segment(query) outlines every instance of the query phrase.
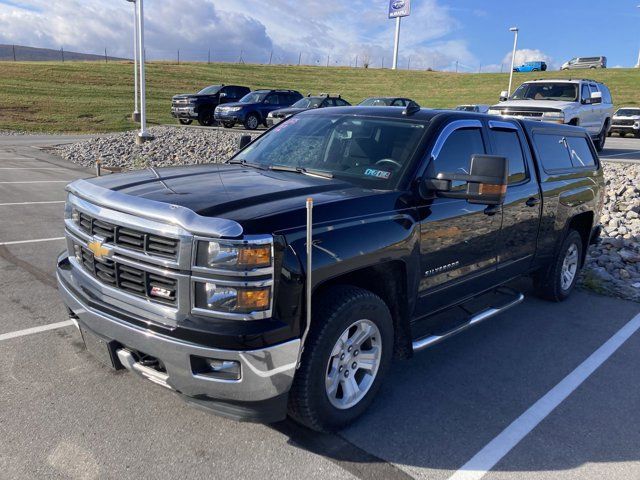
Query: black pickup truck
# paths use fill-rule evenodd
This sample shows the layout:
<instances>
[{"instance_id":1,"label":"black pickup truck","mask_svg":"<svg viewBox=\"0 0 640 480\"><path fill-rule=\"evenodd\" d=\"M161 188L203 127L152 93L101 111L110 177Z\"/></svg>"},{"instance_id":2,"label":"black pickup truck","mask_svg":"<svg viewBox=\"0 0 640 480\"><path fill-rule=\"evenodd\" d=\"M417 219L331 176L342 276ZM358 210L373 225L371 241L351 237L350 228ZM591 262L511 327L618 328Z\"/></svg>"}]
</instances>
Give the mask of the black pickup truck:
<instances>
[{"instance_id":1,"label":"black pickup truck","mask_svg":"<svg viewBox=\"0 0 640 480\"><path fill-rule=\"evenodd\" d=\"M233 418L269 422L289 416L315 430L339 430L364 412L373 399L393 358L406 358L520 302L524 295L510 287L515 277L531 276L540 296L559 302L571 293L589 245L599 234L598 220L605 194L601 165L589 135L581 128L462 112L427 110L411 107L347 107L310 110L291 117L244 147L228 163L137 171L70 183L65 211L67 249L58 257L57 276L61 294L90 352L112 368L127 368L159 385L180 392L186 399Z\"/></svg>"},{"instance_id":2,"label":"black pickup truck","mask_svg":"<svg viewBox=\"0 0 640 480\"><path fill-rule=\"evenodd\" d=\"M178 119L181 124L186 125L191 124L193 120L197 120L200 125L205 126L210 126L214 124L214 112L216 107L223 104L237 101L251 91L247 86L224 85L214 85L206 87L195 94L182 94L173 96L172 100L171 113L173 117Z\"/></svg>"}]
</instances>

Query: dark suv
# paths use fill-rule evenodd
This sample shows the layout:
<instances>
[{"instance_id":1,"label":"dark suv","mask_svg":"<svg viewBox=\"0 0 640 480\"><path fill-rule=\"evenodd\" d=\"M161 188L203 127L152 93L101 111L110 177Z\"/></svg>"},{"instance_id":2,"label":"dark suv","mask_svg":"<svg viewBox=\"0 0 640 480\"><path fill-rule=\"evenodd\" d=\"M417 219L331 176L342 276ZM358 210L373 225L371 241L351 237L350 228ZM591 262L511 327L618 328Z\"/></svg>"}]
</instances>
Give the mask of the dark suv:
<instances>
[{"instance_id":1,"label":"dark suv","mask_svg":"<svg viewBox=\"0 0 640 480\"><path fill-rule=\"evenodd\" d=\"M299 100L304 97L298 91L292 90L275 90L264 89L252 91L246 95L237 102L227 104L216 108L215 113L215 120L221 122L225 127L230 128L237 123L243 124L246 129L253 130L257 128L260 124L266 126L266 120L267 116L271 111L290 106Z\"/></svg>"},{"instance_id":2,"label":"dark suv","mask_svg":"<svg viewBox=\"0 0 640 480\"><path fill-rule=\"evenodd\" d=\"M184 94L173 96L172 101L171 114L183 125L190 125L194 119L204 126L210 126L214 123L213 114L215 109L219 104L235 102L250 92L249 88L244 86L228 85L211 85L194 94Z\"/></svg>"}]
</instances>

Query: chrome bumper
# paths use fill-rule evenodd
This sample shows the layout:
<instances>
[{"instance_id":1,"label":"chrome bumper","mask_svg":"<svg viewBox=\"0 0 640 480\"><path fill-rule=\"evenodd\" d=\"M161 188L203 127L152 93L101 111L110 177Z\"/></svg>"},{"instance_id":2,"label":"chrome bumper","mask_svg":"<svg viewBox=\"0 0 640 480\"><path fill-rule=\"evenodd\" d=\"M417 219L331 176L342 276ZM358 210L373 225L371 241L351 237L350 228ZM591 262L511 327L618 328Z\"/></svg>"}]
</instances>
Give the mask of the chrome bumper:
<instances>
[{"instance_id":1,"label":"chrome bumper","mask_svg":"<svg viewBox=\"0 0 640 480\"><path fill-rule=\"evenodd\" d=\"M295 339L282 344L258 350L242 351L234 351L211 348L178 340L135 326L105 312L89 306L78 292L83 291L83 277L73 266L69 269L58 268L57 274L58 286L64 302L77 318L80 325L107 340L113 340L123 347L143 352L162 361L166 369L166 375L162 376L162 383L156 382L190 397L205 397L215 400L237 402L258 402L267 400L288 393L293 380L301 340ZM239 380L226 380L210 378L193 373L191 365L191 355L239 362L241 367L241 376ZM149 380L156 381L139 369L129 368Z\"/></svg>"}]
</instances>

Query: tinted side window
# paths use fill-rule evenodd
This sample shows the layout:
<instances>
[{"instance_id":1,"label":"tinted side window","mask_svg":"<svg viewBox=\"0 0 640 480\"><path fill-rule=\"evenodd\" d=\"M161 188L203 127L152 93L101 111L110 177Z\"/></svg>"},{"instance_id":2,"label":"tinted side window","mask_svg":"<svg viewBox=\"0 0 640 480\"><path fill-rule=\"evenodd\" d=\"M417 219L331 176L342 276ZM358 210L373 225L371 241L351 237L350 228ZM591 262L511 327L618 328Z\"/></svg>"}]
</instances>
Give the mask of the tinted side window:
<instances>
[{"instance_id":1,"label":"tinted side window","mask_svg":"<svg viewBox=\"0 0 640 480\"><path fill-rule=\"evenodd\" d=\"M595 160L587 142L587 139L583 137L566 137L566 139L570 154L572 163L574 167L593 166L595 165Z\"/></svg>"},{"instance_id":2,"label":"tinted side window","mask_svg":"<svg viewBox=\"0 0 640 480\"><path fill-rule=\"evenodd\" d=\"M469 173L469 168L471 156L475 154L485 154L486 152L480 128L469 128L455 130L447 139L437 157L433 162L434 174L439 172L456 173ZM461 181L454 181L451 186L458 189L465 188L466 183Z\"/></svg>"},{"instance_id":3,"label":"tinted side window","mask_svg":"<svg viewBox=\"0 0 640 480\"><path fill-rule=\"evenodd\" d=\"M536 134L534 138L537 149L540 156L540 160L545 170L554 170L571 168L572 165L568 150L565 144L565 137L560 135Z\"/></svg>"},{"instance_id":4,"label":"tinted side window","mask_svg":"<svg viewBox=\"0 0 640 480\"><path fill-rule=\"evenodd\" d=\"M612 103L612 99L611 94L609 90L605 85L601 84L600 83L599 88L602 93L602 102L608 104Z\"/></svg>"},{"instance_id":5,"label":"tinted side window","mask_svg":"<svg viewBox=\"0 0 640 480\"><path fill-rule=\"evenodd\" d=\"M277 94L271 94L267 96L264 102L266 104L274 105L278 105L280 103L279 100L279 95Z\"/></svg>"},{"instance_id":6,"label":"tinted side window","mask_svg":"<svg viewBox=\"0 0 640 480\"><path fill-rule=\"evenodd\" d=\"M510 130L493 130L492 135L494 139L496 154L507 158L509 162L509 184L519 183L527 178L526 171L525 162L521 145L517 132Z\"/></svg>"},{"instance_id":7,"label":"tinted side window","mask_svg":"<svg viewBox=\"0 0 640 480\"><path fill-rule=\"evenodd\" d=\"M336 106L347 106L349 105L345 100L341 99L335 99Z\"/></svg>"},{"instance_id":8,"label":"tinted side window","mask_svg":"<svg viewBox=\"0 0 640 480\"><path fill-rule=\"evenodd\" d=\"M405 101L402 99L395 99L391 104L391 106L405 106Z\"/></svg>"},{"instance_id":9,"label":"tinted side window","mask_svg":"<svg viewBox=\"0 0 640 480\"><path fill-rule=\"evenodd\" d=\"M581 90L581 98L582 100L586 100L590 99L590 93L589 87L587 84L583 84Z\"/></svg>"}]
</instances>

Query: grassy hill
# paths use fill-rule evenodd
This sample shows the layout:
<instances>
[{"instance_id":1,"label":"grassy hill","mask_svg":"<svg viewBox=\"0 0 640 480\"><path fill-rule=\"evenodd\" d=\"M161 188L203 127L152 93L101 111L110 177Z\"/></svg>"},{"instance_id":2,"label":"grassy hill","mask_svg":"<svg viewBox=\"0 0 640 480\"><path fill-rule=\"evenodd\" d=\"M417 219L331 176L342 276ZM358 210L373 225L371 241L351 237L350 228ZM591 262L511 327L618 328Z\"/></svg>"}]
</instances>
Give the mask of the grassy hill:
<instances>
[{"instance_id":1,"label":"grassy hill","mask_svg":"<svg viewBox=\"0 0 640 480\"><path fill-rule=\"evenodd\" d=\"M151 124L174 122L170 114L170 100L173 94L198 91L202 86L219 83L236 83L254 88L271 87L298 89L301 93L336 92L354 104L368 96L381 95L399 95L411 97L426 107L445 108L464 103L496 103L500 91L507 88L508 74L460 74L439 72L369 69L223 64L173 63L151 62L147 67L148 118ZM0 71L0 129L7 129L46 132L107 132L136 128L129 118L133 108L133 67L131 62L107 63L57 63L3 62ZM529 74L514 74L515 87L529 78L553 78L585 75L605 83L610 87L616 106L640 104L640 69L608 69L576 73L552 72Z\"/></svg>"},{"instance_id":2,"label":"grassy hill","mask_svg":"<svg viewBox=\"0 0 640 480\"><path fill-rule=\"evenodd\" d=\"M88 54L69 51L60 52L61 50L18 45L0 44L0 61L13 61L15 52L15 58L19 61L36 61L40 62L49 61L54 62L61 61L64 54L64 61L94 61L105 62L105 55ZM114 57L108 56L108 61L118 61L127 60L124 58Z\"/></svg>"}]
</instances>

